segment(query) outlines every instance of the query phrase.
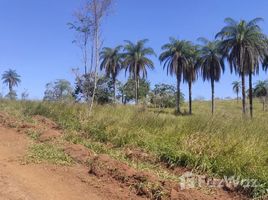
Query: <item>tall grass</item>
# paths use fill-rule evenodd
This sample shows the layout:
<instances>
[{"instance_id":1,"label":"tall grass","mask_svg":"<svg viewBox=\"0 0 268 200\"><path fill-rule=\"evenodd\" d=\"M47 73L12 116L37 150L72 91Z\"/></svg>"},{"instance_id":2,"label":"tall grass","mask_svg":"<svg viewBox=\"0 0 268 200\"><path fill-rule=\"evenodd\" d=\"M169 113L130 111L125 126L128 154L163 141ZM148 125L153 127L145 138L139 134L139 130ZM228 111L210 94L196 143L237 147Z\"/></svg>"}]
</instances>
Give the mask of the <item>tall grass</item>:
<instances>
[{"instance_id":1,"label":"tall grass","mask_svg":"<svg viewBox=\"0 0 268 200\"><path fill-rule=\"evenodd\" d=\"M130 146L142 148L158 156L160 160L167 163L172 166L180 166L187 167L216 176L235 176L250 179L257 179L259 183L263 184L261 188L256 188L255 194L258 195L268 187L268 112L263 112L258 102L255 102L255 116L253 120L242 118L240 105L233 101L216 101L216 114L212 117L210 113L210 106L209 102L194 102L193 107L194 115L190 116L174 116L171 109L162 110L129 106L97 106L92 116L88 118L86 105L72 105L57 103L27 102L14 103L6 102L2 102L1 105L7 107L16 107L17 112L22 113L27 116L32 115L43 115L54 120L64 129L72 131L74 130L82 133L83 137L88 137L97 141L105 143L111 143L116 147L121 147Z\"/></svg>"}]
</instances>

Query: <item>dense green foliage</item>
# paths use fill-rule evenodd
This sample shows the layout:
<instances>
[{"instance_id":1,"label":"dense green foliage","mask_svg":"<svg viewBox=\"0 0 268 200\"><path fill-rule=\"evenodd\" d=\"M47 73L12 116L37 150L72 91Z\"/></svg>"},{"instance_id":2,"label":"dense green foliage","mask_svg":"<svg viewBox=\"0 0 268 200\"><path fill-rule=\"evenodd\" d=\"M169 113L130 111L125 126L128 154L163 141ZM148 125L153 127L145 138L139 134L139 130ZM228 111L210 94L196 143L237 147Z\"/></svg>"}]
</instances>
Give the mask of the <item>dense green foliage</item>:
<instances>
[{"instance_id":1,"label":"dense green foliage","mask_svg":"<svg viewBox=\"0 0 268 200\"><path fill-rule=\"evenodd\" d=\"M156 84L154 88L150 94L149 93L150 98L150 102L154 107L167 108L171 108L175 107L176 95L176 89L173 85L165 84ZM181 105L184 101L184 96L181 92L180 99L180 100Z\"/></svg>"},{"instance_id":2,"label":"dense green foliage","mask_svg":"<svg viewBox=\"0 0 268 200\"><path fill-rule=\"evenodd\" d=\"M123 104L125 104L131 101L135 100L135 86L136 82L134 79L130 78L129 78L125 84L120 86L119 89L119 93L120 91L119 97L123 99L122 100ZM139 99L143 99L148 95L150 88L150 83L145 79L143 79L139 78L139 84L138 95Z\"/></svg>"},{"instance_id":3,"label":"dense green foliage","mask_svg":"<svg viewBox=\"0 0 268 200\"><path fill-rule=\"evenodd\" d=\"M110 77L104 76L98 76L97 79L95 95L95 101L99 104L111 103L114 96L114 82ZM92 72L91 74L84 75L78 79L77 80L75 89L73 94L77 102L82 101L87 101L92 98L95 85L94 80L95 82L95 76Z\"/></svg>"}]
</instances>

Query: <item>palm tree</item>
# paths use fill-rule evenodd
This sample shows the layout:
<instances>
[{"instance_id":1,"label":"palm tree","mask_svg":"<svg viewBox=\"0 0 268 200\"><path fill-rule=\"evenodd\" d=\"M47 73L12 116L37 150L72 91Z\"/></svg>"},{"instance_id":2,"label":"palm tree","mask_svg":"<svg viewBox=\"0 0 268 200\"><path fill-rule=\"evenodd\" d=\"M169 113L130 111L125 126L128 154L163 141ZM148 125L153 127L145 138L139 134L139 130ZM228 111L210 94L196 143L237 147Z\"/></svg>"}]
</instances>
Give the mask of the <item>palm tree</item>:
<instances>
[{"instance_id":1,"label":"palm tree","mask_svg":"<svg viewBox=\"0 0 268 200\"><path fill-rule=\"evenodd\" d=\"M265 109L265 104L267 96L268 81L266 80L264 81L259 81L257 82L253 91L253 96L256 97L260 98L262 102L263 106L263 112Z\"/></svg>"},{"instance_id":2,"label":"palm tree","mask_svg":"<svg viewBox=\"0 0 268 200\"><path fill-rule=\"evenodd\" d=\"M189 97L189 113L191 116L192 112L192 84L196 81L197 77L197 73L196 73L198 57L199 53L196 46L191 46L193 47L188 49L190 50L188 55L189 57L189 62L187 66L184 70L183 75L183 80L188 83Z\"/></svg>"},{"instance_id":3,"label":"palm tree","mask_svg":"<svg viewBox=\"0 0 268 200\"><path fill-rule=\"evenodd\" d=\"M233 91L236 93L237 97L237 103L239 99L239 93L241 89L241 82L239 81L234 81L233 83L232 81Z\"/></svg>"},{"instance_id":4,"label":"palm tree","mask_svg":"<svg viewBox=\"0 0 268 200\"><path fill-rule=\"evenodd\" d=\"M116 79L121 69L122 65L122 55L120 52L122 46L118 46L114 48L114 49L106 47L101 51L100 56L101 61L100 68L101 70L105 70L106 76L111 78L113 82L114 96L114 104L116 101Z\"/></svg>"},{"instance_id":5,"label":"palm tree","mask_svg":"<svg viewBox=\"0 0 268 200\"><path fill-rule=\"evenodd\" d=\"M10 70L4 72L2 75L2 79L4 84L8 85L9 89L9 94L11 98L11 94L14 93L13 88L15 86L19 86L17 85L21 82L20 78L20 74L19 76L15 70L8 69Z\"/></svg>"},{"instance_id":6,"label":"palm tree","mask_svg":"<svg viewBox=\"0 0 268 200\"><path fill-rule=\"evenodd\" d=\"M136 44L131 42L132 41L126 41L125 40L126 44L124 48L123 59L124 57L123 64L124 68L125 66L126 73L128 70L130 75L135 81L135 101L136 105L138 104L139 82L141 74L142 73L143 78L148 76L147 75L147 68L152 69L154 69L154 66L153 61L148 58L148 56L156 55L153 49L144 45L149 41L146 39L142 40L139 40Z\"/></svg>"},{"instance_id":7,"label":"palm tree","mask_svg":"<svg viewBox=\"0 0 268 200\"><path fill-rule=\"evenodd\" d=\"M252 74L258 73L259 62L263 62L264 58L266 54L267 50L266 36L262 32L261 28L258 24L263 18L256 18L248 22L244 20L238 22L231 18L226 18L225 20L226 26L222 28L220 32L216 34L216 38L222 38L221 48L230 65L231 73L233 70L241 76L242 82L242 100L243 114L247 113L246 112L246 108L245 79L245 75L249 75L249 91L250 111L250 115L252 118L253 114L252 87Z\"/></svg>"},{"instance_id":8,"label":"palm tree","mask_svg":"<svg viewBox=\"0 0 268 200\"><path fill-rule=\"evenodd\" d=\"M214 112L214 84L220 80L221 75L224 71L225 67L224 68L224 63L222 57L222 55L219 50L219 41L210 41L204 38L199 38L199 39L203 44L203 45L200 49L200 57L198 63L198 67L200 68L201 74L203 78L203 81L207 81L206 80L211 82L211 90L212 94L211 96L212 102L211 107L212 115Z\"/></svg>"},{"instance_id":9,"label":"palm tree","mask_svg":"<svg viewBox=\"0 0 268 200\"><path fill-rule=\"evenodd\" d=\"M189 65L189 48L191 47L191 43L188 41L182 40L178 40L174 38L170 38L170 42L162 46L163 51L160 56L159 59L163 65L164 69L167 68L167 73L171 75L171 77L174 73L176 75L177 83L176 107L176 112L177 114L181 113L180 108L180 94L181 96L180 86L183 73L188 65Z\"/></svg>"}]
</instances>

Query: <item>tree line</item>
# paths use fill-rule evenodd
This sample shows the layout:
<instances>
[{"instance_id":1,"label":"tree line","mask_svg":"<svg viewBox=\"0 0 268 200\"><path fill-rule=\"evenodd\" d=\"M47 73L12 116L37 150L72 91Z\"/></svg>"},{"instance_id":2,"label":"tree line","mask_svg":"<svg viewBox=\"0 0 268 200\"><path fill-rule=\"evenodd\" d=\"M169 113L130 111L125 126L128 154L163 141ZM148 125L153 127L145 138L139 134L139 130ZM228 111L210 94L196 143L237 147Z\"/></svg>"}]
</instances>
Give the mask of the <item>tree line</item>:
<instances>
[{"instance_id":1,"label":"tree line","mask_svg":"<svg viewBox=\"0 0 268 200\"><path fill-rule=\"evenodd\" d=\"M215 35L215 40L211 41L204 38L198 39L199 44L193 44L193 42L174 38L170 38L168 43L164 44L159 59L167 73L175 76L177 81L176 90L176 112L181 115L180 102L180 93L181 82L186 82L189 87L189 113L192 114L192 84L200 77L205 81L211 82L211 112L214 113L214 100L215 82L219 81L226 68L225 61L229 64L230 72L238 75L241 79L242 105L242 112L246 115L246 93L245 78L248 77L249 83L248 96L249 100L250 116L253 117L253 91L252 76L258 74L261 66L263 70L267 71L268 61L268 41L267 36L263 33L259 23L263 20L259 17L249 21L244 20L236 21L230 18L225 18L226 25ZM152 56L156 56L154 50L146 45L149 40L141 40L136 43L126 40L125 45L112 48L104 47L100 53L101 62L100 69L105 71L107 77L112 78L114 87L116 78L120 70L125 70L135 82L135 101L137 105L139 98L138 94L140 77L146 78L148 69L154 69L154 64L150 58Z\"/></svg>"},{"instance_id":2,"label":"tree line","mask_svg":"<svg viewBox=\"0 0 268 200\"><path fill-rule=\"evenodd\" d=\"M210 41L204 38L199 38L197 45L191 41L170 38L168 42L162 46L162 51L159 57L160 62L169 75L175 76L177 81L176 88L176 114L182 114L180 106L181 83L184 82L188 84L189 92L189 113L192 114L192 88L195 81L200 77L205 81L211 82L211 112L214 113L215 107L214 103L215 83L219 81L226 68L225 63L228 63L231 73L238 75L241 79L242 107L242 113L246 115L246 93L245 78L248 77L249 87L249 92L248 96L249 100L250 116L253 117L253 95L252 76L258 74L261 65L263 70L267 70L268 66L268 41L267 37L263 32L259 24L264 19L258 18L249 21L243 20L237 21L231 18L225 18L225 25L215 36L214 40ZM147 46L148 39L136 41L138 42L125 41L125 43L114 48L108 47L101 48L102 44L101 35L102 20L108 15L113 2L112 0L88 0L84 6L75 15L76 19L74 23L69 23L70 28L74 30L77 34L75 42L82 50L84 66L84 74L76 77L79 91L86 90L81 83L87 79L93 79L94 84L92 94L86 97L90 103L90 111L92 108L97 90L99 70L104 71L107 77L111 78L113 89L115 93L116 80L120 71L124 70L135 83L135 103L139 104L139 81L146 78L148 69L153 70L154 64L151 57L156 55L153 49ZM116 97L114 93L114 102Z\"/></svg>"}]
</instances>

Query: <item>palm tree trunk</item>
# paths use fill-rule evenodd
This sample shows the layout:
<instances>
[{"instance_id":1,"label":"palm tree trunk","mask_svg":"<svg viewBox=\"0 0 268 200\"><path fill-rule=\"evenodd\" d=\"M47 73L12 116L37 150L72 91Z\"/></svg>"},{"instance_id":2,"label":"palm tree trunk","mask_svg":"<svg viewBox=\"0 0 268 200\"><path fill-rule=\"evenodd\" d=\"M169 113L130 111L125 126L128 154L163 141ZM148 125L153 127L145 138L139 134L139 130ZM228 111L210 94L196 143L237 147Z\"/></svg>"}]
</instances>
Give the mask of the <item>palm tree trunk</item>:
<instances>
[{"instance_id":1,"label":"palm tree trunk","mask_svg":"<svg viewBox=\"0 0 268 200\"><path fill-rule=\"evenodd\" d=\"M239 101L239 94L237 90L237 104Z\"/></svg>"},{"instance_id":2,"label":"palm tree trunk","mask_svg":"<svg viewBox=\"0 0 268 200\"><path fill-rule=\"evenodd\" d=\"M135 75L134 73L135 79L135 104L138 105L138 80L137 69L137 65L136 62L134 68L135 66Z\"/></svg>"},{"instance_id":3,"label":"palm tree trunk","mask_svg":"<svg viewBox=\"0 0 268 200\"><path fill-rule=\"evenodd\" d=\"M212 102L211 107L212 116L214 113L214 80L212 77L211 82L211 93L212 91L211 95L212 93L211 99Z\"/></svg>"},{"instance_id":4,"label":"palm tree trunk","mask_svg":"<svg viewBox=\"0 0 268 200\"><path fill-rule=\"evenodd\" d=\"M244 116L246 113L246 101L245 86L245 76L244 72L241 73L242 83L242 110Z\"/></svg>"},{"instance_id":5,"label":"palm tree trunk","mask_svg":"<svg viewBox=\"0 0 268 200\"><path fill-rule=\"evenodd\" d=\"M138 81L136 76L135 81L135 104L138 105Z\"/></svg>"},{"instance_id":6,"label":"palm tree trunk","mask_svg":"<svg viewBox=\"0 0 268 200\"><path fill-rule=\"evenodd\" d=\"M113 82L114 96L114 105L116 102L116 79L117 78L113 77Z\"/></svg>"},{"instance_id":7,"label":"palm tree trunk","mask_svg":"<svg viewBox=\"0 0 268 200\"><path fill-rule=\"evenodd\" d=\"M122 97L121 102L122 100L122 104L124 104L124 91L122 89L122 94L121 92Z\"/></svg>"},{"instance_id":8,"label":"palm tree trunk","mask_svg":"<svg viewBox=\"0 0 268 200\"><path fill-rule=\"evenodd\" d=\"M11 95L12 89L12 84L10 83L8 84L9 88L9 92Z\"/></svg>"},{"instance_id":9,"label":"palm tree trunk","mask_svg":"<svg viewBox=\"0 0 268 200\"><path fill-rule=\"evenodd\" d=\"M180 88L181 79L181 75L178 71L177 76L177 88L176 103L176 113L179 114L181 113L180 108L180 93L181 95Z\"/></svg>"},{"instance_id":10,"label":"palm tree trunk","mask_svg":"<svg viewBox=\"0 0 268 200\"><path fill-rule=\"evenodd\" d=\"M192 112L192 83L191 80L188 84L189 88L189 113L191 116Z\"/></svg>"},{"instance_id":11,"label":"palm tree trunk","mask_svg":"<svg viewBox=\"0 0 268 200\"><path fill-rule=\"evenodd\" d=\"M250 69L249 76L249 97L250 111L250 117L253 118L253 102L252 87L252 73Z\"/></svg>"},{"instance_id":12,"label":"palm tree trunk","mask_svg":"<svg viewBox=\"0 0 268 200\"><path fill-rule=\"evenodd\" d=\"M137 101L139 104L139 92L140 80L139 73L137 76Z\"/></svg>"}]
</instances>

